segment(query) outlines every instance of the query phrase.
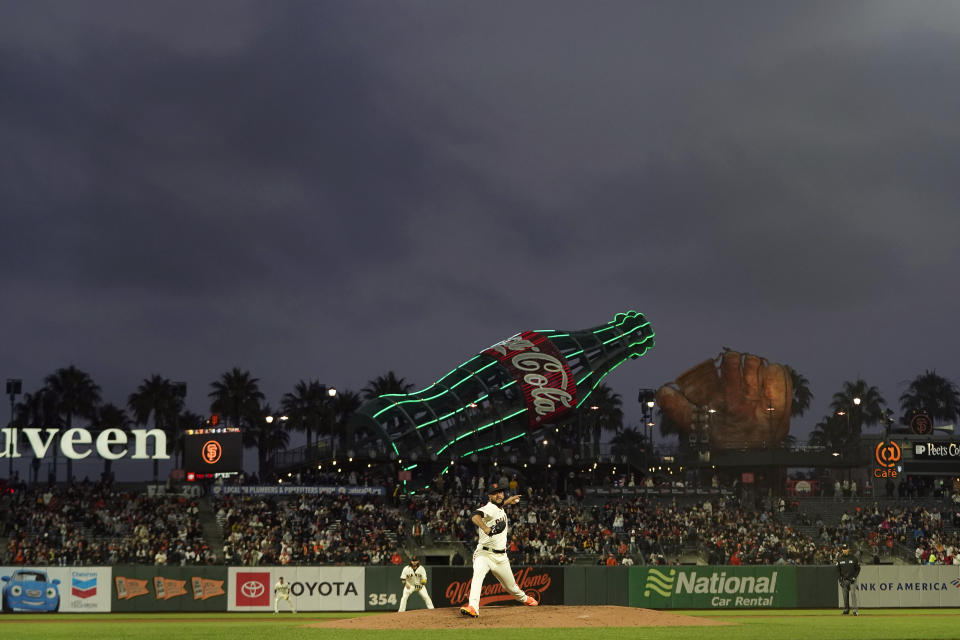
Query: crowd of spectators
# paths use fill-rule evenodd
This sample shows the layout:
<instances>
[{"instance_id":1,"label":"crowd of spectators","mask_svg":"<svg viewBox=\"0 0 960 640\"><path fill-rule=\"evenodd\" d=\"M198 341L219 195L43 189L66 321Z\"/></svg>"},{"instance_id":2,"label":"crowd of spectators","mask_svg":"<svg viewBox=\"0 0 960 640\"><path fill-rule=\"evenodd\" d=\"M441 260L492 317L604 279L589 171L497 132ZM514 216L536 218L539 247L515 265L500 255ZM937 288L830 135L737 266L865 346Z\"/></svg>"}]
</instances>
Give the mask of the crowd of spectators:
<instances>
[{"instance_id":1,"label":"crowd of spectators","mask_svg":"<svg viewBox=\"0 0 960 640\"><path fill-rule=\"evenodd\" d=\"M383 496L310 495L289 497L221 495L208 498L222 537L218 540L203 540L198 499L121 489L109 483L82 482L71 486L23 486L6 498L5 529L10 541L2 551L5 563L52 565L143 564L174 565L223 563L244 566L300 564L379 565L403 563L405 550L456 542L467 555L476 543L476 529L469 519L486 500L486 491L492 481L524 496L519 505L509 508L511 558L515 564L563 565L581 561L617 565L689 562L693 556L709 564L831 564L841 543L849 543L860 550L865 562L878 562L880 556L898 552L922 564L953 564L960 545L960 492L941 507L895 504L867 497L837 506L844 512L826 523L807 512L791 513L798 503L775 500L762 504L729 492L690 499L655 494L605 495L599 502L576 490L562 495L542 487L521 486L517 478L500 472L490 477L450 475L423 493L406 496L384 476L330 472L287 481L316 484L384 486ZM210 548L222 544L223 555L218 559ZM454 563L466 561L460 553Z\"/></svg>"},{"instance_id":2,"label":"crowd of spectators","mask_svg":"<svg viewBox=\"0 0 960 640\"><path fill-rule=\"evenodd\" d=\"M202 537L197 504L187 498L174 496L151 497L145 493L118 489L107 483L82 482L76 485L23 487L9 499L6 528L10 537L5 553L7 563L19 564L69 565L73 566L127 563L170 565L209 564L217 560Z\"/></svg>"},{"instance_id":3,"label":"crowd of spectators","mask_svg":"<svg viewBox=\"0 0 960 640\"><path fill-rule=\"evenodd\" d=\"M862 539L872 555L876 556L885 547L889 549L896 545L913 550L915 560L920 564L954 564L956 552L960 544L956 530L948 531L943 512L918 505L896 508L881 508L875 503L871 508L854 510L841 516L841 527L854 532ZM960 525L960 514L950 514L954 526Z\"/></svg>"},{"instance_id":4,"label":"crowd of spectators","mask_svg":"<svg viewBox=\"0 0 960 640\"><path fill-rule=\"evenodd\" d=\"M555 493L529 489L518 507L509 508L510 526L509 549L517 564L538 564L561 565L572 563L589 539L590 516L582 510L582 502L561 500ZM455 541L471 547L476 543L476 528L471 521L472 515L487 500L484 488L474 487L472 491L465 494L434 491L420 495L402 498L401 504L411 522L415 541L418 533L435 541Z\"/></svg>"},{"instance_id":5,"label":"crowd of spectators","mask_svg":"<svg viewBox=\"0 0 960 640\"><path fill-rule=\"evenodd\" d=\"M373 565L392 563L398 543L406 536L398 508L387 505L382 497L353 497L333 495L282 497L221 496L212 499L216 520L223 533L223 552L225 563L244 566L302 564Z\"/></svg>"}]
</instances>

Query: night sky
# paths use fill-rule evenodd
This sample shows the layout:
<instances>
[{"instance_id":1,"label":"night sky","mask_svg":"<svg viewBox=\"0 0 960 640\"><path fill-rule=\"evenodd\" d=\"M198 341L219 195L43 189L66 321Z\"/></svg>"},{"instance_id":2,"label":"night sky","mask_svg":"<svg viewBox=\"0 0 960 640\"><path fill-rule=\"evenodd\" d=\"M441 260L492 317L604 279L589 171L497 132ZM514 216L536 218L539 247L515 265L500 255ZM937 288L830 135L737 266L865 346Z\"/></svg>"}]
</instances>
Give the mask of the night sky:
<instances>
[{"instance_id":1,"label":"night sky","mask_svg":"<svg viewBox=\"0 0 960 640\"><path fill-rule=\"evenodd\" d=\"M815 397L808 415L794 421L792 433L804 440L844 381L864 377L895 410L909 380L929 369L958 382L960 142L960 5L952 2L791 3L488 2L30 2L0 4L0 378L21 378L30 393L55 369L74 363L101 385L104 400L120 404L150 373L188 382L188 409L208 413L210 383L234 365L252 372L273 407L302 378L354 390L391 369L420 389L488 345L524 329L579 329L601 324L628 308L645 313L656 331L656 349L618 369L607 381L623 398L628 424L640 421L637 388L658 386L727 346L791 365L809 379Z\"/></svg>"}]
</instances>

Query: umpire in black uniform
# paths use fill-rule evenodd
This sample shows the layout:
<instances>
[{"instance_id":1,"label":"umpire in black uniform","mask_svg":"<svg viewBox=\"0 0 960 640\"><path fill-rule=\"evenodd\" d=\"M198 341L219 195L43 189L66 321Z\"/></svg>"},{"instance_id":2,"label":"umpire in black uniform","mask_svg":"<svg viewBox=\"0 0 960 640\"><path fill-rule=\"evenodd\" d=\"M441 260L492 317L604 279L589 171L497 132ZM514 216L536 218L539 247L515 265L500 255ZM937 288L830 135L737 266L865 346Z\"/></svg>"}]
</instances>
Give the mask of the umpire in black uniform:
<instances>
[{"instance_id":1,"label":"umpire in black uniform","mask_svg":"<svg viewBox=\"0 0 960 640\"><path fill-rule=\"evenodd\" d=\"M858 615L857 585L857 578L861 570L859 559L852 553L848 544L844 543L841 547L841 553L837 561L837 567L839 584L842 591L844 606L843 615L848 615L850 612L852 599L853 613L854 617Z\"/></svg>"}]
</instances>

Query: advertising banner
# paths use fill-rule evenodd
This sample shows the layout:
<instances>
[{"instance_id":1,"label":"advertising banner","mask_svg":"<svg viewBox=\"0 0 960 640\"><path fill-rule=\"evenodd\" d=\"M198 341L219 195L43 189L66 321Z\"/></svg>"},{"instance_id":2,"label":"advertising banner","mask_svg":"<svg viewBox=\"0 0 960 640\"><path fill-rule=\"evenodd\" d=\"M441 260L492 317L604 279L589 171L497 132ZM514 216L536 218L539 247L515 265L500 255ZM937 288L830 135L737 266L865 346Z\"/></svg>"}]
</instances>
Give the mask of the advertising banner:
<instances>
[{"instance_id":1,"label":"advertising banner","mask_svg":"<svg viewBox=\"0 0 960 640\"><path fill-rule=\"evenodd\" d=\"M3 613L22 612L39 612L102 613L109 612L111 604L110 593L111 567L52 567L48 566L32 567L17 566L13 567L0 567L0 606Z\"/></svg>"},{"instance_id":2,"label":"advertising banner","mask_svg":"<svg viewBox=\"0 0 960 640\"><path fill-rule=\"evenodd\" d=\"M881 566L867 565L862 567L858 580L858 607L863 608L912 607L934 608L939 607L960 607L960 565L922 566ZM837 605L842 607L842 592L837 584Z\"/></svg>"},{"instance_id":3,"label":"advertising banner","mask_svg":"<svg viewBox=\"0 0 960 640\"><path fill-rule=\"evenodd\" d=\"M526 593L546 605L563 605L564 585L564 570L560 567L514 567L511 568L518 586ZM432 589L430 593L435 607L461 607L468 603L473 573L472 567L433 567L431 574ZM514 598L500 584L492 573L487 573L481 592L480 606L515 603Z\"/></svg>"},{"instance_id":4,"label":"advertising banner","mask_svg":"<svg viewBox=\"0 0 960 640\"><path fill-rule=\"evenodd\" d=\"M112 612L209 611L225 611L227 607L226 587L227 567L201 566L183 566L120 565L113 568L112 590Z\"/></svg>"},{"instance_id":5,"label":"advertising banner","mask_svg":"<svg viewBox=\"0 0 960 640\"><path fill-rule=\"evenodd\" d=\"M702 566L690 567L670 566L633 567L630 572L630 606L659 609L681 608L686 609L720 609L793 608L797 606L796 581L796 568L789 566L724 566L720 567Z\"/></svg>"},{"instance_id":6,"label":"advertising banner","mask_svg":"<svg viewBox=\"0 0 960 640\"><path fill-rule=\"evenodd\" d=\"M363 611L365 602L365 567L304 567L229 567L228 572L228 611L272 611L275 603L273 589L281 576L290 586L290 596L298 611ZM280 606L283 611L288 604L282 600Z\"/></svg>"}]
</instances>

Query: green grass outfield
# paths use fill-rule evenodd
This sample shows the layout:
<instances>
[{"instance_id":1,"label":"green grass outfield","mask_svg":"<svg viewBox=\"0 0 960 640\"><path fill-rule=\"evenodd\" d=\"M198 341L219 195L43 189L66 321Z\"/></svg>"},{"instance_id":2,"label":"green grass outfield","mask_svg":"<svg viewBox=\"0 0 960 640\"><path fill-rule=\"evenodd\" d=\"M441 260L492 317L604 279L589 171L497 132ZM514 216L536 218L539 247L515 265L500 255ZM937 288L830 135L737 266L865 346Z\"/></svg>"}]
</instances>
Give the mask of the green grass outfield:
<instances>
[{"instance_id":1,"label":"green grass outfield","mask_svg":"<svg viewBox=\"0 0 960 640\"><path fill-rule=\"evenodd\" d=\"M3 640L52 639L211 640L261 640L265 638L335 640L428 640L455 637L459 640L490 640L491 634L516 640L543 640L544 629L426 630L417 628L380 631L304 628L310 622L365 615L383 615L374 613L358 614L303 613L299 614L198 613L194 614L60 614L55 616L31 614L0 615L0 636ZM655 638L659 640L740 640L758 638L765 640L845 640L866 639L889 640L907 639L928 640L960 638L960 609L895 609L863 610L861 617L842 616L835 610L680 611L669 612L723 620L736 625L727 627L637 627L558 629L548 631L551 640L617 640L623 638Z\"/></svg>"}]
</instances>

